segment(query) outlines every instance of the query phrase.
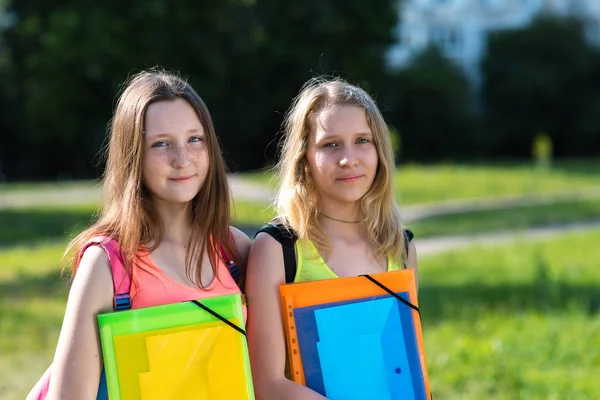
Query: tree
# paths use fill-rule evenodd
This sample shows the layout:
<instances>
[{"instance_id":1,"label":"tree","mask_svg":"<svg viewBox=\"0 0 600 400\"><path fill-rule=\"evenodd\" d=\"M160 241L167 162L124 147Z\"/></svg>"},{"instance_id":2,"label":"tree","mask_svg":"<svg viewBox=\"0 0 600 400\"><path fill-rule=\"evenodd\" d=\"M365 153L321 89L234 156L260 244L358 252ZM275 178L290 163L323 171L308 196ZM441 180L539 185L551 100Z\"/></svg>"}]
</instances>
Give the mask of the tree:
<instances>
[{"instance_id":1,"label":"tree","mask_svg":"<svg viewBox=\"0 0 600 400\"><path fill-rule=\"evenodd\" d=\"M458 159L471 158L482 153L481 140L477 133L477 121L473 109L469 83L465 76L456 66L446 59L437 47L431 46L425 50L412 61L410 65L396 73L390 80L389 90L380 103L385 112L386 117L399 134L401 139L400 158L408 160L435 161L442 159Z\"/></svg>"},{"instance_id":2,"label":"tree","mask_svg":"<svg viewBox=\"0 0 600 400\"><path fill-rule=\"evenodd\" d=\"M87 0L15 0L9 3L9 9L17 18L17 23L3 34L7 59L0 96L10 106L6 112L13 119L3 121L3 135L10 135L12 150L3 162L9 179L24 178L52 178L63 172L78 178L96 176L102 171L93 164L98 160L97 153L106 137L106 129L120 84L132 72L158 65L181 72L205 100L213 116L229 167L234 170L261 167L273 157L274 145L265 155L265 148L275 139L284 113L303 82L314 74L335 72L352 80L376 85L383 69L383 54L392 42L397 16L395 0L372 0L367 7L359 0L326 2L311 0L290 3L271 0L180 1L175 5L165 0L133 0L125 3L114 0L100 2Z\"/></svg>"},{"instance_id":3,"label":"tree","mask_svg":"<svg viewBox=\"0 0 600 400\"><path fill-rule=\"evenodd\" d=\"M500 156L529 157L534 136L542 132L548 133L553 140L556 156L598 154L600 148L598 138L600 134L600 77L597 72L600 65L598 51L586 42L583 25L578 19L567 18L541 17L525 28L493 33L489 38L487 53L482 63L483 81L483 92L488 130L493 135L493 151Z\"/></svg>"}]
</instances>

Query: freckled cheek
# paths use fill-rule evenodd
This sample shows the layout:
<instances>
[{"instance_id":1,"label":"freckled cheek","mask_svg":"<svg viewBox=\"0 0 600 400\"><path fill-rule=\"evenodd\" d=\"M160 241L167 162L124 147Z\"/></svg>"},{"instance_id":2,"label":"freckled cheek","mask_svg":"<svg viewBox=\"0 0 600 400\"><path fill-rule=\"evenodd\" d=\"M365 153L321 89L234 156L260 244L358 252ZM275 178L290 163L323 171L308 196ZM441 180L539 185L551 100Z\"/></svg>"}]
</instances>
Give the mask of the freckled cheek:
<instances>
[{"instance_id":1,"label":"freckled cheek","mask_svg":"<svg viewBox=\"0 0 600 400\"><path fill-rule=\"evenodd\" d=\"M164 156L165 155L153 154L145 154L142 163L142 180L145 186L149 188L155 188L158 183L167 172L168 170L168 162Z\"/></svg>"},{"instance_id":2,"label":"freckled cheek","mask_svg":"<svg viewBox=\"0 0 600 400\"><path fill-rule=\"evenodd\" d=\"M158 153L152 153L146 154L143 160L143 169L146 171L160 171L161 169L168 168L169 164L169 159L168 155L164 152Z\"/></svg>"},{"instance_id":3,"label":"freckled cheek","mask_svg":"<svg viewBox=\"0 0 600 400\"><path fill-rule=\"evenodd\" d=\"M188 156L192 161L197 162L203 161L208 159L208 153L205 148L202 148L198 149L190 149L188 152Z\"/></svg>"}]
</instances>

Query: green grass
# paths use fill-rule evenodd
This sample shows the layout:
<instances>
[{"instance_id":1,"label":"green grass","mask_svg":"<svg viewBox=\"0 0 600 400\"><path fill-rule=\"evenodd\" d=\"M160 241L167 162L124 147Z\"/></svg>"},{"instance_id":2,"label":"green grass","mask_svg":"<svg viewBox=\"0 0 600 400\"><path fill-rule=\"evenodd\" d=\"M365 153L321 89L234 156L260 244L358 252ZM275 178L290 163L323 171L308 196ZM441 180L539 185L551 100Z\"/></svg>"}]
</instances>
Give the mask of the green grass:
<instances>
[{"instance_id":1,"label":"green grass","mask_svg":"<svg viewBox=\"0 0 600 400\"><path fill-rule=\"evenodd\" d=\"M235 201L232 215L233 223L236 227L260 227L275 216L275 212L270 204L247 201Z\"/></svg>"},{"instance_id":2,"label":"green grass","mask_svg":"<svg viewBox=\"0 0 600 400\"><path fill-rule=\"evenodd\" d=\"M596 373L600 367L600 268L599 230L591 233L569 235L537 243L519 243L490 249L474 248L423 258L420 263L420 304L424 324L423 328L430 381L435 398L450 399L600 399L600 387L596 382Z\"/></svg>"},{"instance_id":3,"label":"green grass","mask_svg":"<svg viewBox=\"0 0 600 400\"><path fill-rule=\"evenodd\" d=\"M60 261L67 241L61 241L60 243L0 248L0 355L0 398L8 400L23 399L29 390L41 375L52 359L64 311L68 290L60 271Z\"/></svg>"},{"instance_id":4,"label":"green grass","mask_svg":"<svg viewBox=\"0 0 600 400\"><path fill-rule=\"evenodd\" d=\"M417 204L455 199L471 199L487 197L508 196L519 196L576 190L592 187L600 187L600 181L597 174L591 171L600 171L600 163L589 163L589 170L578 164L560 164L554 169L550 171L537 170L526 165L501 165L497 166L459 165L445 165L427 166L407 165L398 170L395 181L396 198L403 204Z\"/></svg>"},{"instance_id":5,"label":"green grass","mask_svg":"<svg viewBox=\"0 0 600 400\"><path fill-rule=\"evenodd\" d=\"M466 234L472 234L512 229L523 229L534 227L600 219L600 200L596 199L564 201L546 205L514 207L502 209L442 215L412 222L407 225L420 237L425 237ZM42 240L55 240L65 237L71 237L90 224L98 210L98 206L90 205L61 206L8 209L0 210L0 244L21 243ZM244 201L235 201L233 212L233 225L239 228L257 228L276 215L270 204Z\"/></svg>"},{"instance_id":6,"label":"green grass","mask_svg":"<svg viewBox=\"0 0 600 400\"><path fill-rule=\"evenodd\" d=\"M600 368L600 268L599 232L566 236L535 244L522 243L493 249L477 248L420 258L420 304L423 315L426 352L432 388L436 399L600 399L600 388L593 373ZM60 272L60 261L68 238L88 224L96 211L95 205L51 206L0 210L0 399L22 399L51 361L59 331L68 290ZM600 163L560 164L552 173L538 173L525 166L404 166L398 173L398 185L406 193L401 204L488 196L536 194L579 189L600 184L597 175ZM410 227L421 237L442 234L472 233L598 218L600 201L580 200L574 199L548 205L442 216L411 223ZM234 226L256 226L270 219L274 212L265 204L243 201L235 201ZM53 184L1 185L0 190L31 192L33 196L38 188L52 190ZM248 174L249 179L268 182L268 177L254 174Z\"/></svg>"},{"instance_id":7,"label":"green grass","mask_svg":"<svg viewBox=\"0 0 600 400\"><path fill-rule=\"evenodd\" d=\"M266 186L276 187L278 183L274 179L274 173L275 173L273 168L267 168L269 169L251 171L243 172L239 174L243 178L256 183L262 184Z\"/></svg>"},{"instance_id":8,"label":"green grass","mask_svg":"<svg viewBox=\"0 0 600 400\"><path fill-rule=\"evenodd\" d=\"M587 188L600 188L600 180L597 175L600 170L600 161L583 160L581 161L558 161L550 171L539 170L524 162L508 162L483 165L477 164L401 165L395 175L395 191L397 200L403 205L408 205L450 200L475 199L502 196L518 196L558 192L575 191ZM20 183L0 184L0 191L6 193L30 193L40 190L64 190L69 189L96 190L96 181L76 181L74 182ZM272 170L239 173L241 178L275 188L278 182L272 180Z\"/></svg>"},{"instance_id":9,"label":"green grass","mask_svg":"<svg viewBox=\"0 0 600 400\"><path fill-rule=\"evenodd\" d=\"M600 367L600 268L600 230L583 234L572 234L537 243L519 243L493 248L473 248L421 258L420 264L420 302L429 376L434 398L467 400L492 399L600 399L600 387L596 383L596 373ZM22 398L51 361L64 310L67 288L60 277L59 261L66 242L34 246L22 246L0 249L0 365L0 398L10 400Z\"/></svg>"},{"instance_id":10,"label":"green grass","mask_svg":"<svg viewBox=\"0 0 600 400\"><path fill-rule=\"evenodd\" d=\"M72 237L90 224L94 219L99 210L98 205L79 205L75 206L67 205L62 206L29 207L0 209L0 246L43 240L54 240L66 237ZM240 201L234 203L232 217L234 226L245 227L262 225L272 217L273 211L268 205L261 203Z\"/></svg>"},{"instance_id":11,"label":"green grass","mask_svg":"<svg viewBox=\"0 0 600 400\"><path fill-rule=\"evenodd\" d=\"M450 200L474 199L501 196L517 196L552 193L593 187L600 188L600 180L597 175L600 170L600 162L590 160L586 161L560 161L549 171L537 170L527 163L498 163L494 165L464 164L412 165L401 165L395 176L395 192L397 200L403 205L408 205ZM276 187L277 182L272 180L272 171L266 170L239 174L252 181Z\"/></svg>"},{"instance_id":12,"label":"green grass","mask_svg":"<svg viewBox=\"0 0 600 400\"><path fill-rule=\"evenodd\" d=\"M600 221L600 199L563 201L551 204L545 204L533 206L523 206L500 209L462 213L448 214L415 221L408 224L411 229L421 237L472 234L505 230L517 230L543 226L555 225L593 220Z\"/></svg>"},{"instance_id":13,"label":"green grass","mask_svg":"<svg viewBox=\"0 0 600 400\"><path fill-rule=\"evenodd\" d=\"M77 206L56 206L34 207L7 209L0 209L0 243L16 243L26 241L32 241L48 239L54 239L58 237L69 236L84 229L92 220L100 208L95 205L79 205Z\"/></svg>"},{"instance_id":14,"label":"green grass","mask_svg":"<svg viewBox=\"0 0 600 400\"><path fill-rule=\"evenodd\" d=\"M421 237L470 234L516 229L517 230L565 223L582 222L592 220L600 220L600 199L560 201L556 203L531 206L523 206L465 213L456 213L437 216L415 221L408 224L411 229ZM237 201L235 208L235 225L240 226L260 226L275 216L275 212L271 206L266 204L243 201Z\"/></svg>"},{"instance_id":15,"label":"green grass","mask_svg":"<svg viewBox=\"0 0 600 400\"><path fill-rule=\"evenodd\" d=\"M62 181L58 182L54 181L38 182L22 182L0 183L0 192L7 193L24 193L41 190L62 190L66 189L70 190L73 189L80 190L95 189L98 185L98 181L88 180L80 180L76 181Z\"/></svg>"}]
</instances>

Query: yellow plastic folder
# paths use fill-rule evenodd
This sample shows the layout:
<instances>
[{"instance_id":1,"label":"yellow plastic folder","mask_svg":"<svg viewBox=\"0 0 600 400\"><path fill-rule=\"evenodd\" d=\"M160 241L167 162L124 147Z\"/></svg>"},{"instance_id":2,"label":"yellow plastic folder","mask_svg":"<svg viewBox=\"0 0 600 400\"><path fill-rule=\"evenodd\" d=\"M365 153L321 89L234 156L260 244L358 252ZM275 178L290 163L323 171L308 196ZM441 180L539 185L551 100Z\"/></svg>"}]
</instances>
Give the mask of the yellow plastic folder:
<instances>
[{"instance_id":1,"label":"yellow plastic folder","mask_svg":"<svg viewBox=\"0 0 600 400\"><path fill-rule=\"evenodd\" d=\"M174 304L102 314L98 316L109 398L113 400L152 400L233 399L254 399L246 337L242 333L192 302L183 302ZM203 305L238 327L243 327L243 316L241 296L237 294L199 300Z\"/></svg>"}]
</instances>

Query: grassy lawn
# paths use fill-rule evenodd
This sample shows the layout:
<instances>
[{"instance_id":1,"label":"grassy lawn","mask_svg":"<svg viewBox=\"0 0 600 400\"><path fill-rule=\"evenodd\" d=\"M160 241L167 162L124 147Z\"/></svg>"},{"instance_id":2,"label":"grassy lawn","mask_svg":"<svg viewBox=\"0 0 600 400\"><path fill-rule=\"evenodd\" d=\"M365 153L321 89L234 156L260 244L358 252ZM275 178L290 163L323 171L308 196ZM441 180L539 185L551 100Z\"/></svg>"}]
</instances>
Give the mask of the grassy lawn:
<instances>
[{"instance_id":1,"label":"grassy lawn","mask_svg":"<svg viewBox=\"0 0 600 400\"><path fill-rule=\"evenodd\" d=\"M505 230L516 230L542 226L555 225L580 221L596 220L600 222L600 199L592 199L590 200L581 200L563 201L555 203L532 206L524 206L501 209L442 215L415 221L407 224L420 237L472 234Z\"/></svg>"},{"instance_id":2,"label":"grassy lawn","mask_svg":"<svg viewBox=\"0 0 600 400\"><path fill-rule=\"evenodd\" d=\"M45 182L26 182L4 183L0 183L0 192L7 193L25 193L33 191L46 190L77 190L94 189L98 187L98 182L90 180L79 180L77 181Z\"/></svg>"},{"instance_id":3,"label":"grassy lawn","mask_svg":"<svg viewBox=\"0 0 600 400\"><path fill-rule=\"evenodd\" d=\"M489 249L477 248L425 257L420 261L420 306L422 310L427 361L434 399L600 399L600 387L596 383L596 372L600 366L600 295L598 289L600 285L600 246L600 230L590 233L565 236L537 243L521 243ZM51 361L66 301L67 287L61 280L59 262L66 242L33 246L17 246L0 250L0 353L0 398L7 400L21 399Z\"/></svg>"},{"instance_id":4,"label":"grassy lawn","mask_svg":"<svg viewBox=\"0 0 600 400\"><path fill-rule=\"evenodd\" d=\"M593 373L600 369L600 238L600 230L581 234L574 234L536 243L520 243L493 248L473 248L420 258L420 305L422 310L428 371L435 399L584 399L600 399L600 388ZM0 400L22 399L51 361L62 320L68 287L60 272L60 261L69 237L87 226L97 211L97 204L0 209ZM403 190L402 205L453 199L562 192L600 186L598 162L560 163L551 173L537 172L524 165L470 166L403 166L397 173L398 191ZM418 237L485 232L600 219L600 199L579 199L575 194L572 199L550 204L445 215L412 222L408 225ZM233 224L239 227L257 227L275 215L267 204L239 200L234 203ZM14 184L0 186L3 193L29 193L38 197L55 189L95 187L93 182L78 182L68 186L53 184ZM242 176L268 184L269 176L256 171Z\"/></svg>"},{"instance_id":5,"label":"grassy lawn","mask_svg":"<svg viewBox=\"0 0 600 400\"><path fill-rule=\"evenodd\" d=\"M28 391L51 361L56 344L64 310L68 290L60 273L60 260L67 241L59 243L30 246L19 246L0 249L0 355L0 398L8 400L24 399Z\"/></svg>"},{"instance_id":6,"label":"grassy lawn","mask_svg":"<svg viewBox=\"0 0 600 400\"><path fill-rule=\"evenodd\" d=\"M525 165L480 166L474 165L446 165L426 166L408 165L399 169L396 175L396 195L402 204L415 204L456 199L465 199L502 196L516 196L568 191L600 185L600 180L596 171L600 171L600 163L589 163L589 174L584 167L569 168L570 164L560 165L548 172L537 170Z\"/></svg>"},{"instance_id":7,"label":"grassy lawn","mask_svg":"<svg viewBox=\"0 0 600 400\"><path fill-rule=\"evenodd\" d=\"M475 248L423 258L420 263L420 302L423 318L427 362L434 398L467 400L484 399L600 399L600 387L597 383L596 373L600 367L600 268L600 230L585 234L575 234L537 243L522 243L490 249Z\"/></svg>"},{"instance_id":8,"label":"grassy lawn","mask_svg":"<svg viewBox=\"0 0 600 400\"><path fill-rule=\"evenodd\" d=\"M29 207L0 209L0 246L17 243L41 240L55 240L62 237L71 237L89 225L99 211L99 207L95 205L83 205L73 206L69 205L59 206ZM272 218L273 211L267 204L243 201L238 201L232 209L233 225L243 227L260 225Z\"/></svg>"},{"instance_id":9,"label":"grassy lawn","mask_svg":"<svg viewBox=\"0 0 600 400\"><path fill-rule=\"evenodd\" d=\"M572 222L592 220L600 220L600 199L595 199L565 201L550 204L531 206L514 207L503 209L451 214L427 218L409 223L409 227L420 237L468 234L513 229L519 229ZM0 244L20 243L41 240L55 240L65 237L71 237L88 225L98 211L98 207L94 205L82 205L78 206L55 206L9 209L0 210ZM267 204L247 201L236 201L233 210L233 225L240 228L256 228L275 216L274 210Z\"/></svg>"},{"instance_id":10,"label":"grassy lawn","mask_svg":"<svg viewBox=\"0 0 600 400\"><path fill-rule=\"evenodd\" d=\"M600 169L600 161L564 161L556 163L553 169L548 172L534 169L529 163L499 163L495 165L463 165L441 164L428 166L424 165L401 165L395 175L395 186L396 198L404 205L418 204L449 200L468 199L502 196L517 196L569 191L592 187L600 187L600 180L598 176ZM271 171L255 171L240 175L250 180L274 187L278 184L273 181Z\"/></svg>"},{"instance_id":11,"label":"grassy lawn","mask_svg":"<svg viewBox=\"0 0 600 400\"><path fill-rule=\"evenodd\" d=\"M95 205L79 205L77 206L56 206L34 207L7 209L0 209L0 243L10 243L60 238L64 236L70 236L83 230L91 221L99 210L99 207Z\"/></svg>"},{"instance_id":12,"label":"grassy lawn","mask_svg":"<svg viewBox=\"0 0 600 400\"><path fill-rule=\"evenodd\" d=\"M396 173L395 182L396 199L403 205L421 204L442 201L486 198L502 196L519 196L583 190L587 188L600 188L600 180L597 175L600 170L600 161L559 161L551 171L540 171L525 163L499 163L492 165L468 165L450 164L428 165L401 165ZM20 183L0 184L0 192L8 194L21 195L38 191L49 193L60 191L82 195L88 191L93 191L95 197L98 190L96 181L76 181L75 182L47 183ZM271 170L240 173L239 177L274 188L278 184L272 180Z\"/></svg>"}]
</instances>

